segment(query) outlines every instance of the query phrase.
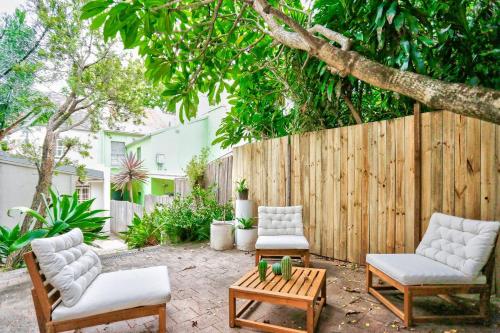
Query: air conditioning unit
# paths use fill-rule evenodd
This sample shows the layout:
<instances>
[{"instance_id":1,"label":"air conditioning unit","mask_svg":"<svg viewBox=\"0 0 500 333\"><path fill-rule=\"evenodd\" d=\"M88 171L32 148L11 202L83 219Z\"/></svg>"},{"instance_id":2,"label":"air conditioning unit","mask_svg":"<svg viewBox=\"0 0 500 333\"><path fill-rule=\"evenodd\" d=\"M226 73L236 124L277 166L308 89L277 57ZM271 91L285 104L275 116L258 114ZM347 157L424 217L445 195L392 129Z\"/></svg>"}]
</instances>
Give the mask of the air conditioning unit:
<instances>
[{"instance_id":1,"label":"air conditioning unit","mask_svg":"<svg viewBox=\"0 0 500 333\"><path fill-rule=\"evenodd\" d=\"M166 160L166 156L163 154L156 154L156 162L158 165L162 165L165 164Z\"/></svg>"}]
</instances>

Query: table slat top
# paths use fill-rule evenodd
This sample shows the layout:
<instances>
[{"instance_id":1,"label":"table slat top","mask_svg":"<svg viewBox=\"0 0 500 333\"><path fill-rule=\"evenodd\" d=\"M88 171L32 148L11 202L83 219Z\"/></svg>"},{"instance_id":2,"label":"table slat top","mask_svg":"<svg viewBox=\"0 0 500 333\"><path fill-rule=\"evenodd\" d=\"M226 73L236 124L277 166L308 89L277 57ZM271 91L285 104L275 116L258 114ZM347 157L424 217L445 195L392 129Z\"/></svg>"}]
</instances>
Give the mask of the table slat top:
<instances>
[{"instance_id":1,"label":"table slat top","mask_svg":"<svg viewBox=\"0 0 500 333\"><path fill-rule=\"evenodd\" d=\"M315 297L321 287L321 283L325 277L326 271L325 269L294 267L292 269L292 278L288 281L284 280L281 275L275 275L272 271L271 267L268 267L266 275L266 280L261 282L259 278L258 268L256 266L231 286L231 288L252 292L272 293L290 297L296 296L301 297Z\"/></svg>"}]
</instances>

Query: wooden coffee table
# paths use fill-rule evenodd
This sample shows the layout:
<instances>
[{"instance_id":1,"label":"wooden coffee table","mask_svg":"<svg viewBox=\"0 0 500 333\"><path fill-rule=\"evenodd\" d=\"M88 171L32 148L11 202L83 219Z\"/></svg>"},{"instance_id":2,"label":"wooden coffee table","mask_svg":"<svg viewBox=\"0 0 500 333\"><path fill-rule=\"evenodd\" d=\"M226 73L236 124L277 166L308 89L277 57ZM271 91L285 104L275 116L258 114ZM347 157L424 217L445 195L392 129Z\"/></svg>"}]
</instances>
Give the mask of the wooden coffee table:
<instances>
[{"instance_id":1,"label":"wooden coffee table","mask_svg":"<svg viewBox=\"0 0 500 333\"><path fill-rule=\"evenodd\" d=\"M303 332L312 333L317 325L318 319L322 309L326 302L326 269L292 267L292 280L286 281L280 276L273 274L269 266L267 273L266 281L260 282L257 267L251 270L229 288L229 323L230 327L249 327L268 332L296 333ZM302 330L294 329L262 322L258 322L241 318L246 311L254 302L265 302L303 309L307 312L306 324L307 330ZM250 300L236 313L236 298Z\"/></svg>"}]
</instances>

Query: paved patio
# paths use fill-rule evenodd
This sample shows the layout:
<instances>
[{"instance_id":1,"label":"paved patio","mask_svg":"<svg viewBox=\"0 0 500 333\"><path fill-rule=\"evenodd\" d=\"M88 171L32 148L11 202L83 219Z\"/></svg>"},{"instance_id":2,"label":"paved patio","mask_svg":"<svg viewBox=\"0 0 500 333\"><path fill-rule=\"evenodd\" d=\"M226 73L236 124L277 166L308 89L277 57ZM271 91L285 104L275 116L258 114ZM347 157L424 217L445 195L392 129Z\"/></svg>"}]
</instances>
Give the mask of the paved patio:
<instances>
[{"instance_id":1,"label":"paved patio","mask_svg":"<svg viewBox=\"0 0 500 333\"><path fill-rule=\"evenodd\" d=\"M143 251L129 251L112 255L102 255L104 271L110 271L158 265L168 265L173 292L171 301L167 307L167 332L254 332L249 330L229 328L227 304L228 293L226 289L253 265L253 254L234 250L216 253L205 244L190 244L188 245L149 248ZM321 315L317 332L410 332L498 332L500 324L500 302L496 298L493 312L493 323L489 326L431 324L418 326L407 330L395 316L373 298L364 292L364 269L338 261L330 261L314 257L313 262L315 267L327 268L327 282L328 304ZM29 292L30 284L27 274L23 269L13 272L0 273L0 332L19 333L38 332L34 311ZM303 328L305 324L305 314L298 310L262 304L254 308L249 318L277 324ZM157 318L147 317L142 319L116 323L80 330L84 333L130 333L157 332ZM457 313L460 309L435 300L423 299L417 303L416 311L437 310L443 312Z\"/></svg>"}]
</instances>

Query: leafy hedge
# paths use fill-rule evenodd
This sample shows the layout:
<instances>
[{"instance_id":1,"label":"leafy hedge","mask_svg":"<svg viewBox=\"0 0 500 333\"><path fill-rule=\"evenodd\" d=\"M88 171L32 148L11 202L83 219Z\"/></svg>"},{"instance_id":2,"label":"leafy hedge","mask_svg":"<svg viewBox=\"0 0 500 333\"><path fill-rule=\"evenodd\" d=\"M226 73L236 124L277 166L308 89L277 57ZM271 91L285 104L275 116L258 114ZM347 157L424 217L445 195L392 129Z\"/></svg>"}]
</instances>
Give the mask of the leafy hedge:
<instances>
[{"instance_id":1,"label":"leafy hedge","mask_svg":"<svg viewBox=\"0 0 500 333\"><path fill-rule=\"evenodd\" d=\"M213 188L204 189L196 185L190 194L185 197L176 196L171 204L167 206L157 206L154 211L149 214L145 214L142 219L136 216L132 224L126 232L123 232L124 238L130 248L136 248L163 243L167 241L174 243L208 240L210 236L210 225L213 220L233 220L233 209L231 203L221 204L217 202Z\"/></svg>"}]
</instances>

